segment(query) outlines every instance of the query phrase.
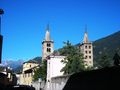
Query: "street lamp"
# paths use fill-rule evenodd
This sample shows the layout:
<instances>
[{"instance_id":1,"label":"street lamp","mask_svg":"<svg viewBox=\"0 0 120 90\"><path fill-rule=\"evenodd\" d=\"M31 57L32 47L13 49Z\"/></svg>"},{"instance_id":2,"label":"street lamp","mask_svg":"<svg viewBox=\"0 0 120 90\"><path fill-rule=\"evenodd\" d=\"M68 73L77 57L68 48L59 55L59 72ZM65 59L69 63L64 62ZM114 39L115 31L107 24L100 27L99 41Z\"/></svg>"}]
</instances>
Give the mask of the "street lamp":
<instances>
[{"instance_id":1,"label":"street lamp","mask_svg":"<svg viewBox=\"0 0 120 90\"><path fill-rule=\"evenodd\" d=\"M4 13L3 9L0 9L0 62L1 64L2 52L2 46L3 36L1 34L1 17Z\"/></svg>"},{"instance_id":2,"label":"street lamp","mask_svg":"<svg viewBox=\"0 0 120 90\"><path fill-rule=\"evenodd\" d=\"M41 85L42 79L40 77L38 80L40 84L40 90L42 90Z\"/></svg>"}]
</instances>

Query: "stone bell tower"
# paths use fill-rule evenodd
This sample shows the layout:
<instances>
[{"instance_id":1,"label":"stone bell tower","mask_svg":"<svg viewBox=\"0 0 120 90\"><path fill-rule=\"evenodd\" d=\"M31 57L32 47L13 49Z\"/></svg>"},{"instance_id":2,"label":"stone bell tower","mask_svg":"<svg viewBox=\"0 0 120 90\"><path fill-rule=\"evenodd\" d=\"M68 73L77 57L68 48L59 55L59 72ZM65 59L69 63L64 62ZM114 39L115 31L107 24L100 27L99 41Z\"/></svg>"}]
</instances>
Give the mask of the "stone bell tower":
<instances>
[{"instance_id":1,"label":"stone bell tower","mask_svg":"<svg viewBox=\"0 0 120 90\"><path fill-rule=\"evenodd\" d=\"M82 44L80 46L81 52L83 53L84 57L84 63L86 67L91 66L89 67L93 66L93 48L92 41L91 43L88 39L87 27L85 27L84 39L83 40Z\"/></svg>"},{"instance_id":2,"label":"stone bell tower","mask_svg":"<svg viewBox=\"0 0 120 90\"><path fill-rule=\"evenodd\" d=\"M51 41L50 34L50 29L48 24L46 30L45 38L42 42L42 60L46 59L47 56L53 53L54 49L53 51L54 43L52 39Z\"/></svg>"}]
</instances>

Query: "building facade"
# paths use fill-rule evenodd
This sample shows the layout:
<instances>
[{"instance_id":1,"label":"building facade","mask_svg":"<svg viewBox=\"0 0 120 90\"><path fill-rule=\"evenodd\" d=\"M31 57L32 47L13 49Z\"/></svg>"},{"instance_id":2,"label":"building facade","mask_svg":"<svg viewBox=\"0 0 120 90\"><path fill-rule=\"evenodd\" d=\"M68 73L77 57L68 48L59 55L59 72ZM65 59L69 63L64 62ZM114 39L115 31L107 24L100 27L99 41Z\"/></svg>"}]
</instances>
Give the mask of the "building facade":
<instances>
[{"instance_id":1,"label":"building facade","mask_svg":"<svg viewBox=\"0 0 120 90\"><path fill-rule=\"evenodd\" d=\"M65 56L58 56L50 55L48 59L47 57L47 80L46 84L47 84L46 90L54 90L52 89L51 88L52 82L52 78L58 77L59 76L63 76L63 72L61 72L61 69L66 65L62 63L62 60L64 60ZM57 90L58 90L58 89L57 88Z\"/></svg>"},{"instance_id":2,"label":"building facade","mask_svg":"<svg viewBox=\"0 0 120 90\"><path fill-rule=\"evenodd\" d=\"M30 85L31 87L33 80L33 76L36 69L39 68L39 64L34 61L29 61L24 63L23 64L23 69L21 73L20 73L18 78L19 80L19 84L24 85Z\"/></svg>"},{"instance_id":3,"label":"building facade","mask_svg":"<svg viewBox=\"0 0 120 90\"><path fill-rule=\"evenodd\" d=\"M66 65L62 63L62 60L64 60L65 56L56 56L52 55L48 57L50 58L47 59L47 81L51 81L51 78L54 77L63 75L63 72L61 72L61 69Z\"/></svg>"}]
</instances>

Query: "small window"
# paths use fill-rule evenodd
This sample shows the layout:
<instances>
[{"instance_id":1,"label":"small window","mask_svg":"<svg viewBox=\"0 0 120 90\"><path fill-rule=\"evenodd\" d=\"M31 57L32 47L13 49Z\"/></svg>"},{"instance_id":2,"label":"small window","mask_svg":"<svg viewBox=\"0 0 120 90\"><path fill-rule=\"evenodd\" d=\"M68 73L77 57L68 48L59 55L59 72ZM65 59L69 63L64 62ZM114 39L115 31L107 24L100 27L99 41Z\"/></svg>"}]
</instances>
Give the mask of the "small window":
<instances>
[{"instance_id":1,"label":"small window","mask_svg":"<svg viewBox=\"0 0 120 90\"><path fill-rule=\"evenodd\" d=\"M91 59L91 56L89 56L89 59Z\"/></svg>"},{"instance_id":2,"label":"small window","mask_svg":"<svg viewBox=\"0 0 120 90\"><path fill-rule=\"evenodd\" d=\"M89 54L91 54L91 51L89 51Z\"/></svg>"},{"instance_id":3,"label":"small window","mask_svg":"<svg viewBox=\"0 0 120 90\"><path fill-rule=\"evenodd\" d=\"M47 43L47 47L51 47L51 44L49 43Z\"/></svg>"},{"instance_id":4,"label":"small window","mask_svg":"<svg viewBox=\"0 0 120 90\"><path fill-rule=\"evenodd\" d=\"M49 48L47 48L47 52L51 52L51 49Z\"/></svg>"},{"instance_id":5,"label":"small window","mask_svg":"<svg viewBox=\"0 0 120 90\"><path fill-rule=\"evenodd\" d=\"M87 49L87 46L84 47Z\"/></svg>"},{"instance_id":6,"label":"small window","mask_svg":"<svg viewBox=\"0 0 120 90\"><path fill-rule=\"evenodd\" d=\"M87 51L84 52L87 54Z\"/></svg>"},{"instance_id":7,"label":"small window","mask_svg":"<svg viewBox=\"0 0 120 90\"><path fill-rule=\"evenodd\" d=\"M85 59L87 59L87 56L85 56Z\"/></svg>"},{"instance_id":8,"label":"small window","mask_svg":"<svg viewBox=\"0 0 120 90\"><path fill-rule=\"evenodd\" d=\"M89 46L89 49L91 49L91 46Z\"/></svg>"},{"instance_id":9,"label":"small window","mask_svg":"<svg viewBox=\"0 0 120 90\"><path fill-rule=\"evenodd\" d=\"M93 62L89 61L90 64Z\"/></svg>"}]
</instances>

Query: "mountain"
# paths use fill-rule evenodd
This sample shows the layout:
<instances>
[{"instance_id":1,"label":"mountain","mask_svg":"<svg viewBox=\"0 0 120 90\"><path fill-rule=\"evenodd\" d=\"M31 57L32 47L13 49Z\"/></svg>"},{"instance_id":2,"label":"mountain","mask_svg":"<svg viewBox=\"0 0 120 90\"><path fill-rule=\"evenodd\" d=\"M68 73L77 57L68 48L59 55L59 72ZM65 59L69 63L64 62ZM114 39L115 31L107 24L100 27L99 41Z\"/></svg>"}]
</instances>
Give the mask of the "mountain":
<instances>
[{"instance_id":1,"label":"mountain","mask_svg":"<svg viewBox=\"0 0 120 90\"><path fill-rule=\"evenodd\" d=\"M112 61L112 59L116 51L120 56L120 31L117 32L112 34L106 37L100 39L93 42L93 47L94 57L94 61L97 62L98 62L100 54L105 53L107 54L111 61Z\"/></svg>"},{"instance_id":2,"label":"mountain","mask_svg":"<svg viewBox=\"0 0 120 90\"><path fill-rule=\"evenodd\" d=\"M94 63L96 66L99 61L101 57L100 58L101 54L107 54L107 56L108 56L111 63L112 63L113 59L113 57L116 51L120 56L120 31L117 32L103 38L97 40L93 42L93 49L94 59ZM56 54L60 54L58 53L64 49L62 48L59 49L53 52ZM78 46L81 44L79 43L74 46Z\"/></svg>"},{"instance_id":3,"label":"mountain","mask_svg":"<svg viewBox=\"0 0 120 90\"><path fill-rule=\"evenodd\" d=\"M5 62L4 60L2 64L13 69L17 68L17 67L22 65L24 61L22 60L6 60Z\"/></svg>"}]
</instances>

